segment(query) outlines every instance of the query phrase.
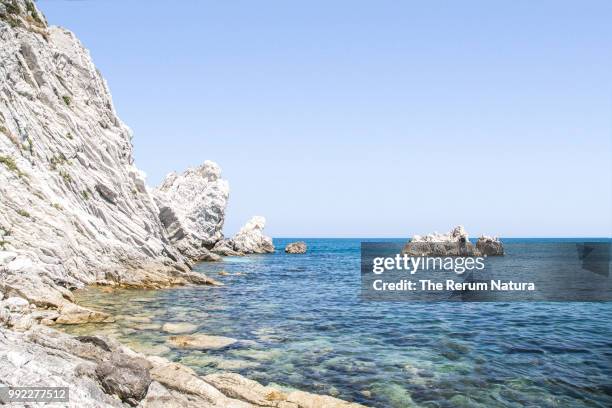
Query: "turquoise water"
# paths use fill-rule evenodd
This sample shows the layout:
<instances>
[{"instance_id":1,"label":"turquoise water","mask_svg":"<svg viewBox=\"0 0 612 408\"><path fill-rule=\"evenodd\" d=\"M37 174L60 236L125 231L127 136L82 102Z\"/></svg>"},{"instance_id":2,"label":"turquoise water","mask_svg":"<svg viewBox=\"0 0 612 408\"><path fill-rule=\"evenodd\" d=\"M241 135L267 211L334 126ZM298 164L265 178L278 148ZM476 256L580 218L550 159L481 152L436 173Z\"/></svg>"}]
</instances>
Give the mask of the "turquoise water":
<instances>
[{"instance_id":1,"label":"turquoise water","mask_svg":"<svg viewBox=\"0 0 612 408\"><path fill-rule=\"evenodd\" d=\"M196 269L225 282L225 286L217 288L187 287L155 291L121 291L101 294L95 290L87 290L78 297L81 303L124 316L116 323L94 328L116 336L144 351L154 352L191 366L203 374L220 371L234 371L261 382L326 394L376 407L612 407L612 303L421 303L360 301L360 240L340 239L306 239L310 251L304 255L271 254L226 259L221 263L202 263ZM207 352L167 348L167 336L158 326L169 321L197 323L199 332L244 340L227 349ZM275 244L279 249L292 240L277 239ZM82 326L69 329L79 333L94 329Z\"/></svg>"}]
</instances>

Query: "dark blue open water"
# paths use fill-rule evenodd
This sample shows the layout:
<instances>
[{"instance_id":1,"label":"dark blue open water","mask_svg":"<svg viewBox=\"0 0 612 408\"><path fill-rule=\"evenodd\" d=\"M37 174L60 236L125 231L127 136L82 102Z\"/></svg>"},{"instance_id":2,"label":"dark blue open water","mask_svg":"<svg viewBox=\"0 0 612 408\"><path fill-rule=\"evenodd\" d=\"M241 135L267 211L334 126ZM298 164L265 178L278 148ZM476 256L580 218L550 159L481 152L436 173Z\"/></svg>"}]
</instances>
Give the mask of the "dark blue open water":
<instances>
[{"instance_id":1,"label":"dark blue open water","mask_svg":"<svg viewBox=\"0 0 612 408\"><path fill-rule=\"evenodd\" d=\"M219 288L187 287L156 291L117 291L110 294L88 289L79 296L81 303L127 317L105 327L95 326L96 331L106 331L144 351L152 351L191 366L203 374L218 371L234 371L261 382L333 395L372 406L385 407L612 407L612 303L439 303L365 302L360 300L360 239L306 239L309 251L304 255L287 255L280 251L275 254L230 258L221 263L202 263L197 269L227 284ZM199 332L247 340L225 350L213 351L176 350L165 346L168 335L160 331L158 323L188 321L199 325ZM291 240L277 239L274 244L281 250ZM70 331L81 332L94 329L81 326Z\"/></svg>"}]
</instances>

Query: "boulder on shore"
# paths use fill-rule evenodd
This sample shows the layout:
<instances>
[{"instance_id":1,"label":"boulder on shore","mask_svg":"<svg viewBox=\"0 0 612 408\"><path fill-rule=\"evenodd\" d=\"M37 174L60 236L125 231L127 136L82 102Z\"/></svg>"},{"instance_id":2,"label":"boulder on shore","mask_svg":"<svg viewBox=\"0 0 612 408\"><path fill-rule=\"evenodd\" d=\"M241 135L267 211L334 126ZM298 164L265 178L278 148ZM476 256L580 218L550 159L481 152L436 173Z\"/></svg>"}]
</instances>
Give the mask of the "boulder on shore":
<instances>
[{"instance_id":1,"label":"boulder on shore","mask_svg":"<svg viewBox=\"0 0 612 408\"><path fill-rule=\"evenodd\" d=\"M306 243L302 241L298 241L298 242L289 243L285 248L285 253L292 254L302 254L306 253L307 249L307 247Z\"/></svg>"},{"instance_id":2,"label":"boulder on shore","mask_svg":"<svg viewBox=\"0 0 612 408\"><path fill-rule=\"evenodd\" d=\"M134 406L138 404L145 396L151 381L149 371L152 366L147 360L141 357L131 357L121 353L111 353L110 360L100 362L95 369L96 376L102 387L107 394L118 396L120 400Z\"/></svg>"}]
</instances>

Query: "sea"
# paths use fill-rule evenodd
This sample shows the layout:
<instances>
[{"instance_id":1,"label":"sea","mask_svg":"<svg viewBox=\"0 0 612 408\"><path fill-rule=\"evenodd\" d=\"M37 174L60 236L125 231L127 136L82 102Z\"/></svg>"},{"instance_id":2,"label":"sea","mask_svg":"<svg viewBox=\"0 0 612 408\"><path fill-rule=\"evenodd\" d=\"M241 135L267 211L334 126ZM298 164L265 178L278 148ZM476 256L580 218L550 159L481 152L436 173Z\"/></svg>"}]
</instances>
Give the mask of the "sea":
<instances>
[{"instance_id":1,"label":"sea","mask_svg":"<svg viewBox=\"0 0 612 408\"><path fill-rule=\"evenodd\" d=\"M202 375L219 372L235 372L266 385L330 395L369 406L386 408L413 407L612 407L612 302L512 302L446 302L372 301L361 297L360 250L363 241L382 241L375 239L310 239L286 238L273 240L278 250L273 254L225 258L222 262L197 264L196 270L225 283L218 287L187 286L158 290L121 289L110 292L95 288L78 291L78 303L116 315L116 323L65 326L64 330L76 334L108 334L144 353L157 354L189 366ZM167 341L172 334L161 331L161 325L168 322L196 324L198 333L231 337L240 340L226 349L202 351L173 348ZM507 260L520 248L541 252L553 239L504 240ZM299 240L306 241L308 252L302 255L286 255L282 250L286 244ZM406 240L385 240L398 243Z\"/></svg>"}]
</instances>

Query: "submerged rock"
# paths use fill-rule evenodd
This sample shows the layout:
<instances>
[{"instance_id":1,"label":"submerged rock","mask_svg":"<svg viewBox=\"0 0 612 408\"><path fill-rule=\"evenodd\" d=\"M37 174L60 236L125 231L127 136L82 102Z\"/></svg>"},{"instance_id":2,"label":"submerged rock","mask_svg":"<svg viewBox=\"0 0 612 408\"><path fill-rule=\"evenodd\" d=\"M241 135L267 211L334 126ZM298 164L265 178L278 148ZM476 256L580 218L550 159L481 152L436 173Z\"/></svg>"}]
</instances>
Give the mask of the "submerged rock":
<instances>
[{"instance_id":1,"label":"submerged rock","mask_svg":"<svg viewBox=\"0 0 612 408\"><path fill-rule=\"evenodd\" d=\"M174 334L192 333L199 329L197 325L185 322L179 322L177 323L167 323L163 324L162 328L161 328L163 332Z\"/></svg>"},{"instance_id":2,"label":"submerged rock","mask_svg":"<svg viewBox=\"0 0 612 408\"><path fill-rule=\"evenodd\" d=\"M291 254L302 254L306 253L307 249L306 243L302 241L297 241L299 242L295 242L288 244L285 248L285 252Z\"/></svg>"},{"instance_id":3,"label":"submerged rock","mask_svg":"<svg viewBox=\"0 0 612 408\"><path fill-rule=\"evenodd\" d=\"M173 336L169 338L168 342L173 346L180 348L205 350L210 349L214 350L227 347L239 341L230 337L208 335L204 334L193 334L189 335Z\"/></svg>"},{"instance_id":4,"label":"submerged rock","mask_svg":"<svg viewBox=\"0 0 612 408\"><path fill-rule=\"evenodd\" d=\"M247 254L252 254L273 253L275 249L271 238L264 235L263 232L266 221L264 217L260 216L255 216L249 220L233 238L234 250Z\"/></svg>"}]
</instances>

